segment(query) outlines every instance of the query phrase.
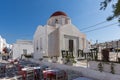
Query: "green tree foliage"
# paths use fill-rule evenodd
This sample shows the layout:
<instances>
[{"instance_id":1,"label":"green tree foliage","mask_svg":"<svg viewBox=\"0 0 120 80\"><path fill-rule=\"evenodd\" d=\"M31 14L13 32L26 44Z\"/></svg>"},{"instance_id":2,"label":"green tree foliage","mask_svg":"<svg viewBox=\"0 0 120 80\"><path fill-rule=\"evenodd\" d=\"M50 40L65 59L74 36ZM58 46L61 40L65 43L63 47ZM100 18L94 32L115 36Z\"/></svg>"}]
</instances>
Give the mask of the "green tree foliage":
<instances>
[{"instance_id":1,"label":"green tree foliage","mask_svg":"<svg viewBox=\"0 0 120 80\"><path fill-rule=\"evenodd\" d=\"M120 22L120 0L116 0L116 1L117 2L112 4L113 12L112 10L113 14L106 19L109 21L115 18L118 18L118 22ZM101 6L100 10L105 10L109 3L110 3L114 0L103 0L105 1L101 2L100 6Z\"/></svg>"},{"instance_id":2,"label":"green tree foliage","mask_svg":"<svg viewBox=\"0 0 120 80\"><path fill-rule=\"evenodd\" d=\"M103 64L100 62L98 65L98 69L101 73L103 70Z\"/></svg>"},{"instance_id":3,"label":"green tree foliage","mask_svg":"<svg viewBox=\"0 0 120 80\"><path fill-rule=\"evenodd\" d=\"M114 65L115 64L111 63L111 73L114 74L115 74Z\"/></svg>"},{"instance_id":4,"label":"green tree foliage","mask_svg":"<svg viewBox=\"0 0 120 80\"><path fill-rule=\"evenodd\" d=\"M76 63L75 58L75 57L69 54L70 55L65 56L66 64L69 63Z\"/></svg>"}]
</instances>

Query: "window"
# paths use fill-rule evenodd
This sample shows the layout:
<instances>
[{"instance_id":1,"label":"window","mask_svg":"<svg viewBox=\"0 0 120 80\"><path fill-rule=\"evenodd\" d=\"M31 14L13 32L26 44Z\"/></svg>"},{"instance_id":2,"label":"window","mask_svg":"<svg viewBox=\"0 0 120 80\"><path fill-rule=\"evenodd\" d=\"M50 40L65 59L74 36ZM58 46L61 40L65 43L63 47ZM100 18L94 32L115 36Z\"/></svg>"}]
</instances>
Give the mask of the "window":
<instances>
[{"instance_id":1,"label":"window","mask_svg":"<svg viewBox=\"0 0 120 80\"><path fill-rule=\"evenodd\" d=\"M27 54L27 49L23 49L23 54Z\"/></svg>"},{"instance_id":2,"label":"window","mask_svg":"<svg viewBox=\"0 0 120 80\"><path fill-rule=\"evenodd\" d=\"M40 50L42 50L42 38L40 38Z\"/></svg>"},{"instance_id":3,"label":"window","mask_svg":"<svg viewBox=\"0 0 120 80\"><path fill-rule=\"evenodd\" d=\"M58 23L58 19L55 19L55 23Z\"/></svg>"},{"instance_id":4,"label":"window","mask_svg":"<svg viewBox=\"0 0 120 80\"><path fill-rule=\"evenodd\" d=\"M69 51L72 52L73 52L73 40L69 40Z\"/></svg>"},{"instance_id":5,"label":"window","mask_svg":"<svg viewBox=\"0 0 120 80\"><path fill-rule=\"evenodd\" d=\"M38 43L38 39L36 45L37 45L36 48L37 52L39 50Z\"/></svg>"}]
</instances>

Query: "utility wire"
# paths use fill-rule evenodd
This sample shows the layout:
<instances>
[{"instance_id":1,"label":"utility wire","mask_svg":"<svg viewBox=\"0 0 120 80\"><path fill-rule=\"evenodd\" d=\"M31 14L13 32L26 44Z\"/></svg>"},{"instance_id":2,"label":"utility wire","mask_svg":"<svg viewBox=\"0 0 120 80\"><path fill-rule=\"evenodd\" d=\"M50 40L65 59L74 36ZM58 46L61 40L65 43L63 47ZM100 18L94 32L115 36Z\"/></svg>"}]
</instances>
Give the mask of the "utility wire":
<instances>
[{"instance_id":1,"label":"utility wire","mask_svg":"<svg viewBox=\"0 0 120 80\"><path fill-rule=\"evenodd\" d=\"M118 22L114 23L101 27L94 29L83 32L85 33L92 32L92 31L99 30L105 28L112 26L116 24L118 24Z\"/></svg>"},{"instance_id":2,"label":"utility wire","mask_svg":"<svg viewBox=\"0 0 120 80\"><path fill-rule=\"evenodd\" d=\"M101 22L91 26L80 29L81 31L94 27L102 24L107 22L109 21L103 21Z\"/></svg>"},{"instance_id":3,"label":"utility wire","mask_svg":"<svg viewBox=\"0 0 120 80\"><path fill-rule=\"evenodd\" d=\"M105 21L103 21L91 26L80 29L82 31L83 31L90 28L97 26L98 26L107 22L108 22L106 19ZM110 22L111 21L115 20L117 18L113 18L115 19L108 21Z\"/></svg>"}]
</instances>

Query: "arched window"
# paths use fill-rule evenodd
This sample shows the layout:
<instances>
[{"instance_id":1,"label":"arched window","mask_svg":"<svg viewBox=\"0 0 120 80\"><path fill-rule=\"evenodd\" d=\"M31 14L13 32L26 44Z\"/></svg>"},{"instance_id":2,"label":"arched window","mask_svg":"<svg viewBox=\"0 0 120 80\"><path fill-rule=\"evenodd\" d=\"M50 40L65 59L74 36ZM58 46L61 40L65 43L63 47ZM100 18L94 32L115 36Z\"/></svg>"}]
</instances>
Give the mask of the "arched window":
<instances>
[{"instance_id":1,"label":"arched window","mask_svg":"<svg viewBox=\"0 0 120 80\"><path fill-rule=\"evenodd\" d=\"M55 23L58 23L58 19L55 19Z\"/></svg>"}]
</instances>

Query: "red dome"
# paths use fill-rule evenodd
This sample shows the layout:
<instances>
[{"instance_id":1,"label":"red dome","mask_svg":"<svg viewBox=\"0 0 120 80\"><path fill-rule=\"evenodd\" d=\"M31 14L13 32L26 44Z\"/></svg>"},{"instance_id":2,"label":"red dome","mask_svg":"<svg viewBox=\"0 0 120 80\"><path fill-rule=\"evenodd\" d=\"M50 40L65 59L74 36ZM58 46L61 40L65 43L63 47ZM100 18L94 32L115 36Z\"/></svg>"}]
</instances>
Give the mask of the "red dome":
<instances>
[{"instance_id":1,"label":"red dome","mask_svg":"<svg viewBox=\"0 0 120 80\"><path fill-rule=\"evenodd\" d=\"M50 16L50 17L63 15L63 16L67 16L64 12L58 11L54 13Z\"/></svg>"}]
</instances>

